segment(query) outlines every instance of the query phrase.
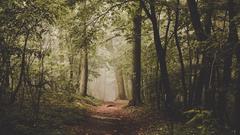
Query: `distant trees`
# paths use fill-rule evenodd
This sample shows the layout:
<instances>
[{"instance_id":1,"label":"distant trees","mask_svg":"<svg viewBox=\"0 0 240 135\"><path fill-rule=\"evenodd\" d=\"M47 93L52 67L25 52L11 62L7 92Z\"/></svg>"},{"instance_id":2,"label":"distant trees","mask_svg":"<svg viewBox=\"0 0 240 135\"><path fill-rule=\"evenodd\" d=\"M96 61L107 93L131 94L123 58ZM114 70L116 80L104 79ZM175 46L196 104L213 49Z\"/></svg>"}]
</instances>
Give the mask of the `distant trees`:
<instances>
[{"instance_id":1,"label":"distant trees","mask_svg":"<svg viewBox=\"0 0 240 135\"><path fill-rule=\"evenodd\" d=\"M195 109L205 109L211 111L222 123L234 125L233 128L239 132L239 118L240 90L240 74L239 19L239 10L240 4L238 0L188 0L184 1L178 0L159 1L155 0L123 1L114 0L110 1L84 0L85 1L39 0L28 1L22 0L6 0L0 3L0 99L1 104L18 103L20 107L31 101L32 109L38 113L42 94L50 93L54 90L65 95L73 95L88 96L88 82L97 75L96 70L99 65L97 61L96 48L107 46L108 41L114 42L116 50L106 61L116 68L116 77L118 84L119 98L123 99L132 94L130 105L138 106L144 103L158 109L166 108L172 112L176 110ZM120 37L126 42L111 39ZM112 37L108 37L110 32ZM132 83L132 89L129 88Z\"/></svg>"},{"instance_id":2,"label":"distant trees","mask_svg":"<svg viewBox=\"0 0 240 135\"><path fill-rule=\"evenodd\" d=\"M88 84L90 71L89 62L91 58L90 56L95 53L95 50L96 46L90 46L92 45L94 40L97 40L98 35L97 35L101 30L99 29L100 23L93 19L98 18L98 10L100 10L100 8L101 4L98 5L96 1L91 1L85 0L83 1L76 1L72 3L70 1L70 5L72 5L73 10L70 12L73 12L72 20L70 20L71 24L71 25L68 26L71 28L66 28L69 33L70 33L70 37L73 42L72 43L75 49L74 51L77 52L80 57L80 60L76 63L79 67L77 72L76 70L75 73L79 75L78 79L78 87L75 93L81 96L87 96ZM66 22L64 23L68 23L70 22Z\"/></svg>"},{"instance_id":3,"label":"distant trees","mask_svg":"<svg viewBox=\"0 0 240 135\"><path fill-rule=\"evenodd\" d=\"M121 67L120 68L116 68L115 71L116 80L118 92L118 94L117 98L121 100L126 100L127 99L126 94L125 85L124 81L123 74Z\"/></svg>"}]
</instances>

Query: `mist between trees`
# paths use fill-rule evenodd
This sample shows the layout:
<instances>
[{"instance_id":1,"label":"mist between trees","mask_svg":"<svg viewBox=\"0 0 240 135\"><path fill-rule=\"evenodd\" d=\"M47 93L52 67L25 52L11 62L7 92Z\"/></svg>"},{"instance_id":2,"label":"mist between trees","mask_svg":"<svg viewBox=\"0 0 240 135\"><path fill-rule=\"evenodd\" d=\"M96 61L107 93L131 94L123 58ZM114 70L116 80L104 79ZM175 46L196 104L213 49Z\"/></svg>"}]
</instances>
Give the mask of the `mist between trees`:
<instances>
[{"instance_id":1,"label":"mist between trees","mask_svg":"<svg viewBox=\"0 0 240 135\"><path fill-rule=\"evenodd\" d=\"M143 106L157 113L167 114L169 121L178 121L199 127L201 134L240 134L240 44L239 40L240 0L2 0L0 4L0 111L1 116L7 116L24 113L28 114L27 122L34 127L41 125L41 120L46 107L62 104L72 106L76 100L82 101L91 96L91 100L113 101L118 100L129 100L128 106L141 107ZM0 122L0 127L4 132L10 129ZM6 117L3 121L9 121Z\"/></svg>"}]
</instances>

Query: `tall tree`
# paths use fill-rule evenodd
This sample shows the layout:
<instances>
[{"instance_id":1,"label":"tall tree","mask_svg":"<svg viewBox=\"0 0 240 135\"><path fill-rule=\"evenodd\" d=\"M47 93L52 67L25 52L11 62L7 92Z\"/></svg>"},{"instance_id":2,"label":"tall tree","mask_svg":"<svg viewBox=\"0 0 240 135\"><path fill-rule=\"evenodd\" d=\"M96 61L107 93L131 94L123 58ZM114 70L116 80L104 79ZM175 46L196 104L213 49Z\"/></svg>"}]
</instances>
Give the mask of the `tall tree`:
<instances>
[{"instance_id":1,"label":"tall tree","mask_svg":"<svg viewBox=\"0 0 240 135\"><path fill-rule=\"evenodd\" d=\"M180 8L179 10L180 1L178 0L176 2L175 14L176 14L175 22L174 31L175 41L178 52L180 65L181 67L181 77L182 85L184 96L184 104L186 107L188 102L187 97L188 99L187 92L188 94L187 90L185 76L185 68L184 64L183 55L180 44L178 32L179 24L179 16Z\"/></svg>"},{"instance_id":2,"label":"tall tree","mask_svg":"<svg viewBox=\"0 0 240 135\"><path fill-rule=\"evenodd\" d=\"M190 14L190 19L192 23L196 36L198 41L202 42L204 41L209 43L208 40L211 35L211 27L212 29L211 21L212 11L208 9L210 9L209 3L207 0L207 10L205 20L204 18L205 24L205 30L204 28L201 21L201 17L198 10L198 6L196 0L187 0L189 10ZM207 91L210 77L210 72L209 74L210 69L209 66L211 62L211 58L210 54L206 49L206 47L201 47L203 48L198 48L204 50L204 53L202 54L202 58L200 71L195 88L195 105L200 106L204 105L203 104L202 99L205 98L203 95Z\"/></svg>"},{"instance_id":3,"label":"tall tree","mask_svg":"<svg viewBox=\"0 0 240 135\"><path fill-rule=\"evenodd\" d=\"M223 83L226 83L223 88L225 89L229 88L230 83L231 79L231 74L232 68L231 70L232 62L233 51L235 48L235 51L237 59L236 73L237 77L236 82L236 91L235 95L234 112L235 117L234 122L234 127L236 131L236 134L240 134L240 115L239 117L240 110L239 106L240 102L240 48L238 32L237 25L237 19L236 19L239 14L238 9L239 3L235 0L228 0L228 4L229 20L229 26L228 41L226 45L227 51L226 55L225 53L224 70L224 74L226 78L224 78L226 82ZM226 116L226 103L222 106L222 110L218 110L220 111L224 111L222 114L223 121ZM226 102L226 90L224 90L225 93L222 95L225 100L224 101Z\"/></svg>"},{"instance_id":4,"label":"tall tree","mask_svg":"<svg viewBox=\"0 0 240 135\"><path fill-rule=\"evenodd\" d=\"M141 104L142 103L141 98L141 37L142 13L142 3L140 2L135 13L133 20L134 27L133 34L134 41L133 52L133 73L132 90L132 99L130 103L132 105L137 106Z\"/></svg>"},{"instance_id":5,"label":"tall tree","mask_svg":"<svg viewBox=\"0 0 240 135\"><path fill-rule=\"evenodd\" d=\"M87 43L89 43L88 38L88 33L87 29L88 31L87 18L87 12L86 14L87 8L87 0L84 0L83 3L83 11L85 11L83 18L83 38L82 51L83 55L82 53L81 63L82 61L81 66L81 73L80 82L80 86L79 91L80 89L80 95L83 96L87 96L88 82L89 71L88 64L89 49L88 48L89 44Z\"/></svg>"},{"instance_id":6,"label":"tall tree","mask_svg":"<svg viewBox=\"0 0 240 135\"><path fill-rule=\"evenodd\" d=\"M173 109L174 99L174 95L172 90L170 86L169 76L167 66L166 60L165 49L163 48L160 36L159 25L156 13L156 9L155 4L156 6L156 2L155 0L151 0L149 1L149 5L150 9L148 9L148 7L146 4L145 0L141 0L142 4L143 4L143 8L146 14L150 20L152 24L153 34L154 38L154 42L156 50L158 61L160 65L160 68L161 78L165 92L166 95L165 104L166 107L171 113L174 108Z\"/></svg>"},{"instance_id":7,"label":"tall tree","mask_svg":"<svg viewBox=\"0 0 240 135\"><path fill-rule=\"evenodd\" d=\"M237 26L235 18L236 17L238 12L237 11L236 5L238 5L233 1L235 0L228 0L228 9L227 9L229 13L229 29L228 38L227 42L224 47L224 58L223 77L223 85L221 91L220 89L219 102L219 111L221 120L224 121L226 120L226 95L229 88L232 77L231 78L232 71L232 67L233 51L236 46L237 48L238 38Z\"/></svg>"}]
</instances>

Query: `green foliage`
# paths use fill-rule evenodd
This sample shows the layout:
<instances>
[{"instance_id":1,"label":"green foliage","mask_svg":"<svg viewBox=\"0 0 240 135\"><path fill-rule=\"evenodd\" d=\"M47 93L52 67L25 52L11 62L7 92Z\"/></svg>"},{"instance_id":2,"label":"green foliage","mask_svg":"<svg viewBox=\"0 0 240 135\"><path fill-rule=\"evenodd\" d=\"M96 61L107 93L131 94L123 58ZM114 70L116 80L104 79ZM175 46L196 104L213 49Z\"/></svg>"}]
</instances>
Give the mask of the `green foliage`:
<instances>
[{"instance_id":1,"label":"green foliage","mask_svg":"<svg viewBox=\"0 0 240 135\"><path fill-rule=\"evenodd\" d=\"M85 114L86 110L85 109L90 106L95 106L100 104L101 102L97 100L92 97L82 97L72 96L72 100L70 102L68 97L64 94L58 93L49 93L44 96L44 100L42 104L38 120L34 121L31 116L32 114L31 109L27 105L22 107L20 112L18 106L9 106L11 107L3 106L0 107L0 115L2 116L0 119L0 127L1 133L9 134L28 135L43 135L41 134L48 135L53 135L64 134L75 135L76 133L69 130L67 126L73 126L83 122L87 116Z\"/></svg>"},{"instance_id":2,"label":"green foliage","mask_svg":"<svg viewBox=\"0 0 240 135\"><path fill-rule=\"evenodd\" d=\"M2 117L0 123L0 128L22 134L57 134L63 134L63 124L76 124L81 122L83 110L89 105L96 106L100 103L91 97L76 97L80 85L81 63L84 52L88 52L89 65L89 82L100 76L99 69L112 67L117 68L121 67L124 75L124 81L128 83L133 76L132 71L133 20L139 1L105 0L0 0L0 104L8 104L14 99L16 104L2 107L0 113ZM186 80L188 98L196 98L198 87L202 96L200 100L206 100L209 93L214 92L209 98L214 98L214 106L210 109L218 111L221 98L226 96L226 113L230 114L232 120L235 100L237 93L238 68L239 62L238 53L227 56L238 47L228 48L233 36L229 36L232 31L228 28L231 22L236 22L236 31L239 23L239 16L237 14L231 21L227 11L232 8L218 10L218 7L224 8L228 5L226 0L209 3L204 0L198 0L198 6L204 32L207 26L207 17L209 8L213 11L211 15L211 33L205 41L197 41L196 36L197 32L191 24L190 16L185 1L180 1L180 13L178 34L186 72ZM166 92L162 84L160 69L154 44L152 24L145 13L143 9L141 63L141 95L145 103L154 107L163 106L166 99ZM176 47L173 33L175 20L176 0L167 1L156 1L155 7L159 26L160 38L166 57L166 61L172 89L177 98L175 100L180 107L173 108L184 108L182 99L185 91L182 86L178 51ZM193 109L184 113L189 119L186 125L176 124L175 132L181 134L217 134L218 123L210 110ZM230 88L222 88L226 67L226 59L231 60L233 65L229 66ZM158 124L158 128L162 134L169 134L169 126L163 123ZM202 80L205 84L201 84L201 75L203 71L207 73L207 77ZM149 11L149 1L146 0L146 7ZM239 4L238 0L234 0L235 4ZM130 85L127 93L131 93ZM54 106L51 110L49 106ZM102 53L98 52L103 49ZM207 56L205 61L204 56Z\"/></svg>"},{"instance_id":3,"label":"green foliage","mask_svg":"<svg viewBox=\"0 0 240 135\"><path fill-rule=\"evenodd\" d=\"M192 126L197 127L197 128L200 132L201 135L215 135L218 127L216 119L215 120L212 114L213 113L207 110L197 109L192 109L190 110L189 110L183 113L186 115L186 116L190 118L186 123L188 125Z\"/></svg>"}]
</instances>

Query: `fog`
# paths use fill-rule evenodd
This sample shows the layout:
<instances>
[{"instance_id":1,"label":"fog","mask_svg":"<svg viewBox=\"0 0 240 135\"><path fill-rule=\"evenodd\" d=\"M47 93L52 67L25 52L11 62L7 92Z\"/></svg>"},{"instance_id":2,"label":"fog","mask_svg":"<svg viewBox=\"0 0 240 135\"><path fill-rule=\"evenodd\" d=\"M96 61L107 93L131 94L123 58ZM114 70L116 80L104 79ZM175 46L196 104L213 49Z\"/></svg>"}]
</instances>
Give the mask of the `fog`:
<instances>
[{"instance_id":1,"label":"fog","mask_svg":"<svg viewBox=\"0 0 240 135\"><path fill-rule=\"evenodd\" d=\"M99 72L100 76L96 78L92 81L89 82L89 87L88 94L98 99L106 101L114 101L117 97L118 92L117 90L117 86L116 82L115 75L113 67L103 68L99 69Z\"/></svg>"},{"instance_id":2,"label":"fog","mask_svg":"<svg viewBox=\"0 0 240 135\"><path fill-rule=\"evenodd\" d=\"M100 76L89 81L88 88L88 93L89 95L101 100L108 101L114 101L117 97L118 99L118 90L115 72L116 67L120 66L121 60L119 59L125 52L125 50L121 50L125 47L124 46L128 45L125 38L121 36L117 36L116 37L117 33L115 33L111 30L107 30L102 41L104 45L100 46L97 47L96 52L97 57L96 58L99 63L97 64L99 65L97 70L96 70ZM97 63L93 63L94 66ZM90 67L91 69L91 64Z\"/></svg>"}]
</instances>

